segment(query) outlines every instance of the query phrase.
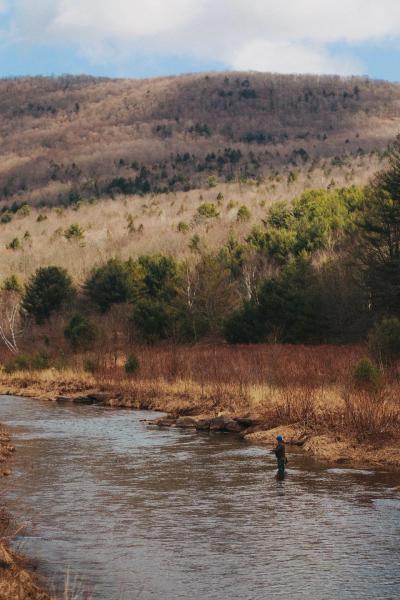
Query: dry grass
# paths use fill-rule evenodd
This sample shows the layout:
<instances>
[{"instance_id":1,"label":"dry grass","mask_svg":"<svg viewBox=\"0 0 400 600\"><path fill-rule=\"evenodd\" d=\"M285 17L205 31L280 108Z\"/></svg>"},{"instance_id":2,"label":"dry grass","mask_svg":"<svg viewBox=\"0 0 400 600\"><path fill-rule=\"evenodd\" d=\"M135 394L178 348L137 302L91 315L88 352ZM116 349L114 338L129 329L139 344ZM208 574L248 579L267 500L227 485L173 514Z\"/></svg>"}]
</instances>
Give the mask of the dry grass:
<instances>
[{"instance_id":1,"label":"dry grass","mask_svg":"<svg viewBox=\"0 0 400 600\"><path fill-rule=\"evenodd\" d=\"M93 594L90 592L84 590L78 578L72 577L70 572L68 568L65 576L63 593L62 600L93 600Z\"/></svg>"},{"instance_id":2,"label":"dry grass","mask_svg":"<svg viewBox=\"0 0 400 600\"><path fill-rule=\"evenodd\" d=\"M50 596L44 592L40 583L36 577L32 574L32 565L26 563L25 559L14 551L10 550L10 547L21 532L24 527L18 526L8 512L2 507L0 507L0 596L1 600L51 600Z\"/></svg>"},{"instance_id":3,"label":"dry grass","mask_svg":"<svg viewBox=\"0 0 400 600\"><path fill-rule=\"evenodd\" d=\"M384 439L388 437L398 438L400 434L400 415L399 392L398 386L394 387L388 386L377 393L373 393L365 391L356 390L351 393L346 393L344 397L344 410L340 425L346 429L349 433L354 433L359 441L379 439Z\"/></svg>"},{"instance_id":4,"label":"dry grass","mask_svg":"<svg viewBox=\"0 0 400 600\"><path fill-rule=\"evenodd\" d=\"M339 436L345 433L360 441L382 438L391 439L400 438L400 419L399 384L394 374L385 374L380 390L368 390L355 387L352 374L354 365L365 353L365 348L357 346L301 346L279 345L237 346L218 345L185 347L143 347L135 349L140 362L140 371L134 376L126 376L123 368L124 358L105 360L99 363L98 371L93 375L84 372L81 367L84 357L73 356L70 368L61 371L54 369L30 373L25 372L8 375L2 373L0 383L2 391L52 399L59 395L78 394L95 389L111 392L111 405L155 409L179 415L215 415L221 413L253 416L262 421L266 428L295 423L312 432L336 432Z\"/></svg>"},{"instance_id":5,"label":"dry grass","mask_svg":"<svg viewBox=\"0 0 400 600\"><path fill-rule=\"evenodd\" d=\"M353 364L366 352L362 346L335 346L331 345L313 346L270 344L229 346L225 344L215 345L199 345L190 346L138 346L135 351L140 361L140 378L154 381L162 379L170 381L183 380L195 381L200 384L221 383L238 386L267 384L280 386L289 385L293 386L305 384L315 387L330 385L341 382L350 374Z\"/></svg>"},{"instance_id":6,"label":"dry grass","mask_svg":"<svg viewBox=\"0 0 400 600\"><path fill-rule=\"evenodd\" d=\"M44 584L33 573L37 565L35 561L26 559L23 555L23 536L27 526L17 524L11 515L4 507L0 507L0 600L56 600L60 594L43 592ZM72 578L68 569L65 576L62 600L92 600L93 595L81 585L78 578Z\"/></svg>"}]
</instances>

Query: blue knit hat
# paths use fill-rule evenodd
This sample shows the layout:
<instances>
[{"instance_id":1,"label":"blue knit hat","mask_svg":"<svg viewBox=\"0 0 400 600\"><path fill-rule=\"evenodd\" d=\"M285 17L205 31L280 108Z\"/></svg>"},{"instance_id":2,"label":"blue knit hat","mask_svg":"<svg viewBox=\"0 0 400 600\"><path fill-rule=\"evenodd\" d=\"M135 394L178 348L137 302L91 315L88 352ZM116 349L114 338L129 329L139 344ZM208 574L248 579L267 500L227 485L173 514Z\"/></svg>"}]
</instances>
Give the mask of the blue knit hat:
<instances>
[{"instance_id":1,"label":"blue knit hat","mask_svg":"<svg viewBox=\"0 0 400 600\"><path fill-rule=\"evenodd\" d=\"M282 435L278 435L276 439L280 442L283 441L283 437Z\"/></svg>"}]
</instances>

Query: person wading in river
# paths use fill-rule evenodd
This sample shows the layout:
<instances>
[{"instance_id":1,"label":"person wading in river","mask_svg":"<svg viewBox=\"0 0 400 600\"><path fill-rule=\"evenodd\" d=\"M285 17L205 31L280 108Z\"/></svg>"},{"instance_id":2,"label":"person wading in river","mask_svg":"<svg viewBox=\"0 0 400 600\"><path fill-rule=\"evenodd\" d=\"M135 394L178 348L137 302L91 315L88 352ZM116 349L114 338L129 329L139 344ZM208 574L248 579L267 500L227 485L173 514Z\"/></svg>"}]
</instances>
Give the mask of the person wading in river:
<instances>
[{"instance_id":1,"label":"person wading in river","mask_svg":"<svg viewBox=\"0 0 400 600\"><path fill-rule=\"evenodd\" d=\"M285 474L285 466L287 462L286 453L285 443L283 439L282 435L278 435L276 439L277 439L277 444L274 449L274 451L277 461L278 471L277 475L278 479L283 479Z\"/></svg>"}]
</instances>

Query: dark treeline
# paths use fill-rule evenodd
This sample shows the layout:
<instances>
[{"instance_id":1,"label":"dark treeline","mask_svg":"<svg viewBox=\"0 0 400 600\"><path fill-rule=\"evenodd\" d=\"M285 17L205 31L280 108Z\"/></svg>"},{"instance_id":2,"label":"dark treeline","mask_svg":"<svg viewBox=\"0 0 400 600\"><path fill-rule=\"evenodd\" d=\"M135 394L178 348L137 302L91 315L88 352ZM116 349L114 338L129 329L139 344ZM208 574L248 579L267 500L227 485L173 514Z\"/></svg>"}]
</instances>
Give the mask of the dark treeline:
<instances>
[{"instance_id":1,"label":"dark treeline","mask_svg":"<svg viewBox=\"0 0 400 600\"><path fill-rule=\"evenodd\" d=\"M22 290L14 276L5 281L3 293L21 295L23 312L40 332L58 315L64 341L75 351L91 349L108 335L115 343L155 343L167 340L179 343L195 342L204 339L224 339L231 343L253 343L274 341L296 343L344 343L379 338L383 329L395 347L399 329L400 305L400 138L391 148L388 168L377 175L366 189L357 188L308 191L291 203L278 202L268 210L262 223L253 229L245 241L238 241L232 233L218 252L208 254L193 246L197 261L185 262L163 255L143 256L125 261L114 258L94 269L88 278L77 288L66 271L56 266L39 269Z\"/></svg>"}]
</instances>

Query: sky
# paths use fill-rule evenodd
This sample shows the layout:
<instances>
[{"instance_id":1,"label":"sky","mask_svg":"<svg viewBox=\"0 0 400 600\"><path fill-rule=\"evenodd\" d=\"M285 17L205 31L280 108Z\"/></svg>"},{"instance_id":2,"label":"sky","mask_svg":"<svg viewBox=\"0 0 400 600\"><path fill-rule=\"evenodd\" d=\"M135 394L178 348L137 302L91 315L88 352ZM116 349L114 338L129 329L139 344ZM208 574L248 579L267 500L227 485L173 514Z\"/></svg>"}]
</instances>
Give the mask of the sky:
<instances>
[{"instance_id":1,"label":"sky","mask_svg":"<svg viewBox=\"0 0 400 600\"><path fill-rule=\"evenodd\" d=\"M367 75L373 78L400 81L400 0L73 0L0 0L0 76L71 74L83 73L116 77L146 77L206 71L242 70L302 73L353 75Z\"/></svg>"}]
</instances>

